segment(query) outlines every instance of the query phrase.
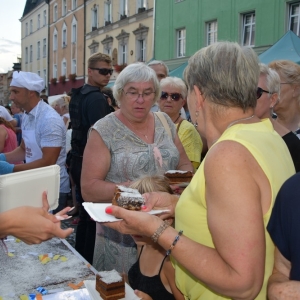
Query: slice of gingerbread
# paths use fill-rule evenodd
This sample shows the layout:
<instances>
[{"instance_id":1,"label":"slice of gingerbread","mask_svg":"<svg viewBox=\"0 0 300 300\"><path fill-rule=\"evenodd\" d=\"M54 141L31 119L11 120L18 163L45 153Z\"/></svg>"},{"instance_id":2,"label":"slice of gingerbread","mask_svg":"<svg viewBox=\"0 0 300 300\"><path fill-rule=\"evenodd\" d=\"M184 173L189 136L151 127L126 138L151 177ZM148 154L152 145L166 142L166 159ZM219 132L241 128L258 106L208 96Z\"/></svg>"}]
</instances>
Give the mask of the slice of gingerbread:
<instances>
[{"instance_id":1,"label":"slice of gingerbread","mask_svg":"<svg viewBox=\"0 0 300 300\"><path fill-rule=\"evenodd\" d=\"M114 196L112 202L113 205L115 205L119 206L128 210L133 210L137 211L141 210L141 206L145 204L145 201L141 194L135 189L124 187L126 186L117 185L116 188Z\"/></svg>"},{"instance_id":2,"label":"slice of gingerbread","mask_svg":"<svg viewBox=\"0 0 300 300\"><path fill-rule=\"evenodd\" d=\"M169 170L164 174L169 180L171 185L172 184L180 183L185 182L190 182L193 176L193 173L190 171L173 170Z\"/></svg>"}]
</instances>

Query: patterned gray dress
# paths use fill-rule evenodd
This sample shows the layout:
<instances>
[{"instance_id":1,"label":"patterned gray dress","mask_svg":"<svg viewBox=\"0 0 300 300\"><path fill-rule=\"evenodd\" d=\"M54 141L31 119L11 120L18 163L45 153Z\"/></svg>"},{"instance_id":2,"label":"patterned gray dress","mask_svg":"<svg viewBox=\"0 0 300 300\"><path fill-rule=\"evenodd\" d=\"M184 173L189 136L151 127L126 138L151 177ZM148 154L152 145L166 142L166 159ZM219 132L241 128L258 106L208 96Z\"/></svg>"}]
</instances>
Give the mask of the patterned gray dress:
<instances>
[{"instance_id":1,"label":"patterned gray dress","mask_svg":"<svg viewBox=\"0 0 300 300\"><path fill-rule=\"evenodd\" d=\"M110 182L119 183L127 181L133 181L143 176L163 174L166 170L176 169L179 162L179 153L171 138L166 131L163 125L154 112L155 124L154 144L148 144L141 139L127 127L113 113L97 121L93 127L100 135L110 152L111 156L111 163L110 168L105 180ZM129 269L136 260L136 246L131 236L122 234L112 229L102 226L98 222L97 229L93 265L98 270L110 270L115 269L119 272L127 274ZM164 114L172 133L173 140L176 134L176 129L171 119L165 114Z\"/></svg>"}]
</instances>

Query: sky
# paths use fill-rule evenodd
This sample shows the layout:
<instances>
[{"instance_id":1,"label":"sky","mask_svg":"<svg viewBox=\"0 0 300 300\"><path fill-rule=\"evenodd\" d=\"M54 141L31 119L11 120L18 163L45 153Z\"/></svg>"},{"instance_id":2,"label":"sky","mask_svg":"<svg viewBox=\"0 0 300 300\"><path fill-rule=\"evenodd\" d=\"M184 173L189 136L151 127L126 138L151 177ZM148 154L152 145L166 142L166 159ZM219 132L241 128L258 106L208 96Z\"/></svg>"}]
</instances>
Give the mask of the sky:
<instances>
[{"instance_id":1,"label":"sky","mask_svg":"<svg viewBox=\"0 0 300 300\"><path fill-rule=\"evenodd\" d=\"M17 57L21 57L21 23L19 20L22 16L26 1L27 0L0 0L0 73L6 73L10 70L12 70L13 64L14 62L18 62Z\"/></svg>"}]
</instances>

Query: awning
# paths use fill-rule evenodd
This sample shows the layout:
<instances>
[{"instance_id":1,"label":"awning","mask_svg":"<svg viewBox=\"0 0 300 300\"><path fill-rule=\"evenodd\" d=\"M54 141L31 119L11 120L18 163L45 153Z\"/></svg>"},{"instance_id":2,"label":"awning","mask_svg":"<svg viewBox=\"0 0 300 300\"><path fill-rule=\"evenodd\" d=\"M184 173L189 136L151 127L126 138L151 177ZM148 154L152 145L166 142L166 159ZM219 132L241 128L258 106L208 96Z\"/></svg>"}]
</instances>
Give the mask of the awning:
<instances>
[{"instance_id":1,"label":"awning","mask_svg":"<svg viewBox=\"0 0 300 300\"><path fill-rule=\"evenodd\" d=\"M260 62L267 64L275 60L290 60L298 64L300 64L300 38L292 31L288 31L285 35L266 51L259 55L259 58Z\"/></svg>"},{"instance_id":2,"label":"awning","mask_svg":"<svg viewBox=\"0 0 300 300\"><path fill-rule=\"evenodd\" d=\"M184 63L175 69L170 72L169 75L169 76L174 77L178 77L182 79L183 79L183 73L188 64L188 62L186 62Z\"/></svg>"}]
</instances>

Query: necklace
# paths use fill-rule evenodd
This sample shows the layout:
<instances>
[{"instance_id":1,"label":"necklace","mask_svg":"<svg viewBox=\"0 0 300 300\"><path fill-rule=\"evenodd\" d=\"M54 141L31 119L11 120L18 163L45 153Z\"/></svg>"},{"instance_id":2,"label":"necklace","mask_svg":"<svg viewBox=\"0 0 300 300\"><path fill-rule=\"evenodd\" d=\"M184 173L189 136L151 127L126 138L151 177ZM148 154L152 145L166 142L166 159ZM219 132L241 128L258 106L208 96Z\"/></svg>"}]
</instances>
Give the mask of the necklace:
<instances>
[{"instance_id":1,"label":"necklace","mask_svg":"<svg viewBox=\"0 0 300 300\"><path fill-rule=\"evenodd\" d=\"M226 128L227 129L233 125L241 121L249 120L250 119L254 117L254 113L252 116L244 118L238 119L230 123Z\"/></svg>"},{"instance_id":2,"label":"necklace","mask_svg":"<svg viewBox=\"0 0 300 300\"><path fill-rule=\"evenodd\" d=\"M147 126L147 128L146 133L144 133L140 131L139 131L135 128L134 124L132 124L127 118L126 120L128 121L132 128L134 128L134 132L135 131L146 138L147 142L148 140L148 134L149 126Z\"/></svg>"},{"instance_id":3,"label":"necklace","mask_svg":"<svg viewBox=\"0 0 300 300\"><path fill-rule=\"evenodd\" d=\"M176 123L180 117L181 115L180 113L179 115L174 122L175 125Z\"/></svg>"}]
</instances>

